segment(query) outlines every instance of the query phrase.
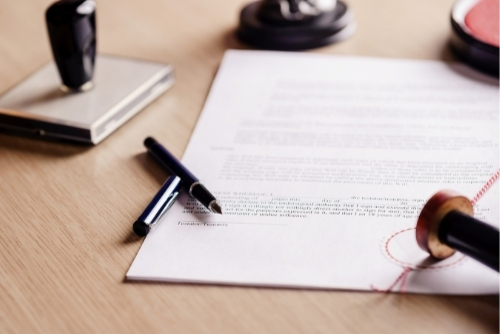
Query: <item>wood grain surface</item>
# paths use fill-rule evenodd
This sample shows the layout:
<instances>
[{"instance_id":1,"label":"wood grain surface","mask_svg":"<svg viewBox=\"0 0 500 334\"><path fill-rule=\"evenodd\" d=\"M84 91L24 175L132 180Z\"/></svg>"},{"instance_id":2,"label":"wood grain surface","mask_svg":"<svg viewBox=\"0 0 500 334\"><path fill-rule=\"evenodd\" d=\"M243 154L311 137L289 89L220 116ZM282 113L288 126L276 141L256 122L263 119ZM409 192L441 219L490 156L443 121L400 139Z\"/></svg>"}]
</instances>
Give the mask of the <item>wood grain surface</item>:
<instances>
[{"instance_id":1,"label":"wood grain surface","mask_svg":"<svg viewBox=\"0 0 500 334\"><path fill-rule=\"evenodd\" d=\"M467 297L386 294L358 292L235 287L153 283L131 283L124 280L125 274L143 240L132 235L131 226L167 176L146 156L142 141L148 135L154 136L181 158L198 117L224 51L229 48L247 49L233 37L240 10L246 1L224 0L107 0L98 1L98 52L172 63L175 67L177 81L174 87L96 147L38 140L0 134L0 333L493 333L499 330L499 296ZM450 33L449 15L453 0L348 0L358 23L357 32L349 40L310 52L377 57L452 60L446 44ZM5 91L51 59L43 12L51 2L46 0L0 0L0 92Z\"/></svg>"}]
</instances>

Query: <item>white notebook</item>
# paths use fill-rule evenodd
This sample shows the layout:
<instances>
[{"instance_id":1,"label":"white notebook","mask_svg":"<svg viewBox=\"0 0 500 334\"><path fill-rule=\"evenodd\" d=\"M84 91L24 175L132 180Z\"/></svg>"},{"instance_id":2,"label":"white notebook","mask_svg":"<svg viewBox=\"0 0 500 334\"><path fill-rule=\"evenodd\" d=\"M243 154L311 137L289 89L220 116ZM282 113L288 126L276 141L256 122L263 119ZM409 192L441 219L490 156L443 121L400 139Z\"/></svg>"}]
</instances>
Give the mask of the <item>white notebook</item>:
<instances>
[{"instance_id":1,"label":"white notebook","mask_svg":"<svg viewBox=\"0 0 500 334\"><path fill-rule=\"evenodd\" d=\"M252 51L228 51L225 55L203 110L182 161L222 203L224 215L211 214L186 194L182 195L154 230L148 235L127 274L127 279L263 286L364 290L387 289L397 281L392 291L447 294L494 294L499 292L498 273L458 253L444 261L429 261L428 255L417 247L414 227L421 208L428 198L441 189L453 189L472 199L499 167L499 81L480 74L462 65L431 61L383 59L311 54ZM477 218L498 226L499 218L499 187L495 183L479 201L475 208ZM406 267L412 269L403 279L396 281Z\"/></svg>"}]
</instances>

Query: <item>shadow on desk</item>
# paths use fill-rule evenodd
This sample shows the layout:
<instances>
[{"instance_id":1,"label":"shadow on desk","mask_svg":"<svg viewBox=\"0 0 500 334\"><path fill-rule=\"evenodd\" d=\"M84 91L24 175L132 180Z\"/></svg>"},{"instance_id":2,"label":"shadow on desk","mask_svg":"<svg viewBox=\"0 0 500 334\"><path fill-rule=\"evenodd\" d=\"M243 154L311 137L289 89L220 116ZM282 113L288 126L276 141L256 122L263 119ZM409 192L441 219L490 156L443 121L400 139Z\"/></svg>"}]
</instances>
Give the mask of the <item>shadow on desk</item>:
<instances>
[{"instance_id":1,"label":"shadow on desk","mask_svg":"<svg viewBox=\"0 0 500 334\"><path fill-rule=\"evenodd\" d=\"M143 241L144 239L144 237L140 237L135 234L132 229L131 229L129 233L126 237L122 242L122 244L131 244Z\"/></svg>"},{"instance_id":2,"label":"shadow on desk","mask_svg":"<svg viewBox=\"0 0 500 334\"><path fill-rule=\"evenodd\" d=\"M415 318L419 318L423 321L432 322L439 322L439 311L435 315L435 319L424 319L425 308L431 306L439 310L445 310L452 311L456 317L464 318L478 326L482 327L487 332L493 332L497 333L499 330L499 295L477 296L466 296L432 295L407 294L395 293L381 293L370 301L372 310L381 309L385 309L389 307L401 310L411 308ZM393 314L397 317L399 315Z\"/></svg>"},{"instance_id":3,"label":"shadow on desk","mask_svg":"<svg viewBox=\"0 0 500 334\"><path fill-rule=\"evenodd\" d=\"M405 329L398 318L414 319L406 325L410 327L412 333L420 332L411 326L422 329L422 333L429 332L429 325L456 319L458 323L470 323L470 328L477 328L482 333L497 333L499 328L498 296L456 296L389 293L315 289L302 289L224 285L210 284L158 282L144 281L128 281L124 278L123 283L128 285L157 286L163 286L167 289L178 288L190 288L200 292L218 290L222 291L227 295L238 294L240 290L259 291L264 301L266 295L273 294L273 298L287 298L296 302L302 300L306 303L311 302L316 305L321 305L321 314L330 314L334 317L339 315L338 310L338 304L344 304L343 314L356 314L356 317L372 323L374 327L380 329L373 332L380 332L381 328L387 329L392 327L392 332L405 333ZM464 332L465 328L461 328L455 332ZM429 308L434 310L431 314ZM391 316L387 317L389 311Z\"/></svg>"},{"instance_id":4,"label":"shadow on desk","mask_svg":"<svg viewBox=\"0 0 500 334\"><path fill-rule=\"evenodd\" d=\"M16 151L36 155L40 155L56 157L65 157L78 154L85 152L93 147L88 144L64 140L37 138L22 135L14 135L7 132L0 131L0 149Z\"/></svg>"}]
</instances>

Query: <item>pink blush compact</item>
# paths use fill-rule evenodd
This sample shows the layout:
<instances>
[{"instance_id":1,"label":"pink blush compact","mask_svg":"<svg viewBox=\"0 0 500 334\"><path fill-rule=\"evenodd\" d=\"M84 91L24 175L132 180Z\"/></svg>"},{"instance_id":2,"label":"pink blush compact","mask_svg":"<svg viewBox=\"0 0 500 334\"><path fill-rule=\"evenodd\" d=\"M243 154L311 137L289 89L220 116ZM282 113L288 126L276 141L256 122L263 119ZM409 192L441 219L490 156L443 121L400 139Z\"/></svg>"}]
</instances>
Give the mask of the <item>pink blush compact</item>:
<instances>
[{"instance_id":1,"label":"pink blush compact","mask_svg":"<svg viewBox=\"0 0 500 334\"><path fill-rule=\"evenodd\" d=\"M498 77L499 73L499 0L460 0L455 3L452 11L451 20L453 31L451 42L452 49L459 58L475 68L487 73Z\"/></svg>"}]
</instances>

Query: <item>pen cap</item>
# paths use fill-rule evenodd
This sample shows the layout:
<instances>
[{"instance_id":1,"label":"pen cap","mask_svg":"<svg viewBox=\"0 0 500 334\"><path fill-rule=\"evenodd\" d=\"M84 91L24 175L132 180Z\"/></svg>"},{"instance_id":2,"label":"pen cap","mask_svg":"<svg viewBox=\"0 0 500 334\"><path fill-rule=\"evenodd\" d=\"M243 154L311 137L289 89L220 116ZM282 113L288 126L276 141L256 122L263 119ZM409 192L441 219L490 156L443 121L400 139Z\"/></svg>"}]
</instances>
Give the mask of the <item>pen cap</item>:
<instances>
[{"instance_id":1,"label":"pen cap","mask_svg":"<svg viewBox=\"0 0 500 334\"><path fill-rule=\"evenodd\" d=\"M51 5L46 12L46 22L53 55L63 84L62 89L73 91L85 90L91 87L91 81L93 76L96 52L96 35L95 12L96 4L94 0L61 0Z\"/></svg>"}]
</instances>

